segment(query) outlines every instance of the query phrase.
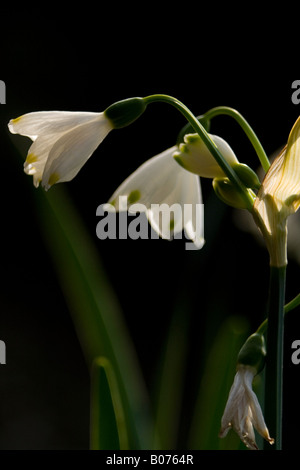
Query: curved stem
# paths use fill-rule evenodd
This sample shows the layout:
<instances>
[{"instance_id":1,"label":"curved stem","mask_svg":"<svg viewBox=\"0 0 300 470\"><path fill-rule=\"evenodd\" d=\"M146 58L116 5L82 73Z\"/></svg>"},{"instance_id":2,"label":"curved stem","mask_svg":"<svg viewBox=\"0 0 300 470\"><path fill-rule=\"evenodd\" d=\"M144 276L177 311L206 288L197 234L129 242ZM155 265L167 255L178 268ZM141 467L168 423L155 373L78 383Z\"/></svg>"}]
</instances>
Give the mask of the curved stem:
<instances>
[{"instance_id":1,"label":"curved stem","mask_svg":"<svg viewBox=\"0 0 300 470\"><path fill-rule=\"evenodd\" d=\"M202 116L209 120L216 116L221 115L227 115L235 119L241 127L249 139L255 150L263 168L266 173L270 167L270 163L266 154L260 142L252 128L243 116L236 110L229 107L222 106L213 108Z\"/></svg>"},{"instance_id":2,"label":"curved stem","mask_svg":"<svg viewBox=\"0 0 300 470\"><path fill-rule=\"evenodd\" d=\"M268 318L266 318L257 329L256 332L257 333L261 334L265 334L266 330L267 332L268 324Z\"/></svg>"},{"instance_id":3,"label":"curved stem","mask_svg":"<svg viewBox=\"0 0 300 470\"><path fill-rule=\"evenodd\" d=\"M253 194L249 192L235 172L227 162L219 151L216 145L209 136L207 132L200 122L184 104L175 98L168 95L160 94L145 96L144 101L146 105L155 102L163 102L171 105L181 112L201 138L219 165L225 174L236 187L238 189L246 203L248 209L251 210L253 206L254 200Z\"/></svg>"},{"instance_id":4,"label":"curved stem","mask_svg":"<svg viewBox=\"0 0 300 470\"><path fill-rule=\"evenodd\" d=\"M300 303L300 292L296 297L286 304L285 303L284 310L284 315L296 308ZM266 330L267 332L268 324L268 318L267 318L260 324L261 325L257 328L256 333L265 334Z\"/></svg>"},{"instance_id":5,"label":"curved stem","mask_svg":"<svg viewBox=\"0 0 300 470\"><path fill-rule=\"evenodd\" d=\"M300 294L297 295L297 296L288 303L285 306L285 313L287 313L297 307L300 303Z\"/></svg>"}]
</instances>

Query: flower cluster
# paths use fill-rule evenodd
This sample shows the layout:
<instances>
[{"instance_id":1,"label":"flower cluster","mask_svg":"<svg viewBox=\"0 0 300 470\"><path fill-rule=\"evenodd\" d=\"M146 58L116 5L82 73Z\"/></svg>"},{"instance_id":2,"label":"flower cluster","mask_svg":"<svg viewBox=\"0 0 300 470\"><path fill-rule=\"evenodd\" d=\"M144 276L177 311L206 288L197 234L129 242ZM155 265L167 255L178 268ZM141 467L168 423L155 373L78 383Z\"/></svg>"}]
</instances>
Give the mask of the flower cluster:
<instances>
[{"instance_id":1,"label":"flower cluster","mask_svg":"<svg viewBox=\"0 0 300 470\"><path fill-rule=\"evenodd\" d=\"M24 164L24 171L33 177L33 183L37 188L40 183L46 191L56 183L71 181L111 130L131 124L145 109L140 98L134 98L116 103L100 113L78 112L33 112L11 120L8 125L11 132L29 137L33 141ZM184 229L187 235L199 249L204 245L204 228L196 230L197 209L202 202L201 187L198 175L209 178L226 177L211 154L197 134L190 134L185 137L185 143L171 147L143 164L121 184L108 201L117 210L130 210L130 207L121 207L119 201L125 200L119 196L126 196L130 205L139 202L145 208L148 219L154 230L162 237L170 233L170 227L163 227L163 219L153 209L153 205L158 204L160 213L164 203L168 205L179 204L183 207L187 204L193 205L196 209L189 219L176 218L176 212L172 222L171 235L173 236ZM220 137L211 135L212 140L230 165L237 165L238 161L230 146Z\"/></svg>"}]
</instances>

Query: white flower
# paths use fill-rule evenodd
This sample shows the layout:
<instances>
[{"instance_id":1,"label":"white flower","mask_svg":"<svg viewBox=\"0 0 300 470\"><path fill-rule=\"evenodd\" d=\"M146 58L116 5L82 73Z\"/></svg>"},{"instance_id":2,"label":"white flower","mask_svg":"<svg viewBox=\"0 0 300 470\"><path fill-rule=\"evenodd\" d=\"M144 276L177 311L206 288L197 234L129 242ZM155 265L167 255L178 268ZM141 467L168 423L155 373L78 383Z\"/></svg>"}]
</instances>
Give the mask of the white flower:
<instances>
[{"instance_id":1,"label":"white flower","mask_svg":"<svg viewBox=\"0 0 300 470\"><path fill-rule=\"evenodd\" d=\"M24 164L24 171L33 177L34 186L38 187L40 182L47 191L55 183L72 180L86 162L98 146L113 128L111 121L102 113L83 112L43 111L29 113L11 120L8 126L11 133L23 135L29 137L33 142L28 152L27 158Z\"/></svg>"},{"instance_id":2,"label":"white flower","mask_svg":"<svg viewBox=\"0 0 300 470\"><path fill-rule=\"evenodd\" d=\"M225 437L230 429L233 428L247 447L253 450L258 449L255 439L254 428L259 432L259 434L271 444L274 444L274 439L270 438L268 430L266 426L260 405L256 396L252 389L252 382L257 369L250 366L239 364L237 370L221 422L221 426L220 437Z\"/></svg>"},{"instance_id":3,"label":"white flower","mask_svg":"<svg viewBox=\"0 0 300 470\"><path fill-rule=\"evenodd\" d=\"M204 243L202 212L202 201L199 177L190 173L179 166L172 157L177 148L175 146L150 159L143 164L123 182L110 198L109 203L118 211L130 211L130 206L122 206L122 201L126 200L135 212L139 210L145 212L152 227L162 238L170 239L172 235L180 232L184 229L187 236L193 241L197 248L201 248ZM126 196L126 198L119 197Z\"/></svg>"},{"instance_id":4,"label":"white flower","mask_svg":"<svg viewBox=\"0 0 300 470\"><path fill-rule=\"evenodd\" d=\"M184 136L184 143L180 144L178 150L174 154L175 159L182 167L191 172L207 178L223 177L226 176L203 141L198 134L188 134ZM229 165L233 167L239 163L233 151L229 145L225 140L218 136L209 134L211 139Z\"/></svg>"}]
</instances>

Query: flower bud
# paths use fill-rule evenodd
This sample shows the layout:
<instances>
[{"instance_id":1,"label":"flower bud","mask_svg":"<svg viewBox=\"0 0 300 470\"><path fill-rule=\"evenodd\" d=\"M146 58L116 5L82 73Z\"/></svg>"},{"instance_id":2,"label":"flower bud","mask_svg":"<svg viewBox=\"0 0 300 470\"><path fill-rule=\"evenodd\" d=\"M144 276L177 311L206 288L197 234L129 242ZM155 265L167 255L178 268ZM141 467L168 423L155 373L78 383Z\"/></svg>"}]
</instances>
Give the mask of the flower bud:
<instances>
[{"instance_id":1,"label":"flower bud","mask_svg":"<svg viewBox=\"0 0 300 470\"><path fill-rule=\"evenodd\" d=\"M240 179L247 188L258 189L260 188L261 184L259 179L256 173L247 165L242 163L237 164L232 167Z\"/></svg>"},{"instance_id":2,"label":"flower bud","mask_svg":"<svg viewBox=\"0 0 300 470\"><path fill-rule=\"evenodd\" d=\"M243 197L235 185L227 178L213 178L213 187L215 192L220 199L225 203L235 208L242 209L247 209L247 206Z\"/></svg>"},{"instance_id":3,"label":"flower bud","mask_svg":"<svg viewBox=\"0 0 300 470\"><path fill-rule=\"evenodd\" d=\"M238 365L243 365L253 367L256 371L257 374L262 370L264 366L266 353L265 344L265 340L263 335L258 333L254 333L248 338L242 347L238 355L238 360L237 358Z\"/></svg>"},{"instance_id":4,"label":"flower bud","mask_svg":"<svg viewBox=\"0 0 300 470\"><path fill-rule=\"evenodd\" d=\"M225 174L204 142L199 135L194 133L195 134L188 134L184 136L184 142L179 145L178 151L173 154L174 159L176 160L178 164L188 171L207 178L221 177L225 177ZM230 166L233 166L239 163L233 151L227 142L219 136L208 134L219 151Z\"/></svg>"},{"instance_id":5,"label":"flower bud","mask_svg":"<svg viewBox=\"0 0 300 470\"><path fill-rule=\"evenodd\" d=\"M108 107L104 112L104 114L111 123L114 129L116 129L128 126L141 116L145 110L147 105L145 103L143 98L135 97L137 98L131 98L116 102Z\"/></svg>"}]
</instances>

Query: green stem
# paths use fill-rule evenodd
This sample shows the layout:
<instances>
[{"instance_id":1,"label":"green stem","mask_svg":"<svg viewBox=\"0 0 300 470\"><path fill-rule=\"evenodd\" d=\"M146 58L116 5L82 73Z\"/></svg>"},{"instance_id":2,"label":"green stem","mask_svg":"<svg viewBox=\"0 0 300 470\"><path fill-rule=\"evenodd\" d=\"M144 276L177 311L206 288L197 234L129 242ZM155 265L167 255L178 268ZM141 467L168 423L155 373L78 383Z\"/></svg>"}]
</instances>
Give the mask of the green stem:
<instances>
[{"instance_id":1,"label":"green stem","mask_svg":"<svg viewBox=\"0 0 300 470\"><path fill-rule=\"evenodd\" d=\"M236 187L241 194L249 210L252 210L254 199L252 192L248 191L234 170L227 162L219 151L216 145L209 136L205 129L196 117L185 105L175 98L168 95L156 94L144 98L145 105L155 102L163 102L171 105L181 112L201 138L219 165L225 174Z\"/></svg>"},{"instance_id":2,"label":"green stem","mask_svg":"<svg viewBox=\"0 0 300 470\"><path fill-rule=\"evenodd\" d=\"M268 322L268 318L266 318L257 329L256 332L256 333L261 334L265 334L266 330L267 332Z\"/></svg>"},{"instance_id":3,"label":"green stem","mask_svg":"<svg viewBox=\"0 0 300 470\"><path fill-rule=\"evenodd\" d=\"M295 308L300 304L300 294L297 295L297 296L288 303L285 306L285 313L287 313L294 309Z\"/></svg>"},{"instance_id":4,"label":"green stem","mask_svg":"<svg viewBox=\"0 0 300 470\"><path fill-rule=\"evenodd\" d=\"M232 108L223 106L219 106L211 109L202 116L210 121L214 116L223 115L227 115L235 119L241 127L249 139L251 143L256 151L258 157L265 172L267 172L270 166L270 163L266 154L262 146L253 129L242 115L236 110Z\"/></svg>"},{"instance_id":5,"label":"green stem","mask_svg":"<svg viewBox=\"0 0 300 470\"><path fill-rule=\"evenodd\" d=\"M280 267L271 266L270 271L269 303L268 308L267 354L266 364L265 387L265 418L271 437L275 438L275 444L271 447L267 444L265 449L270 449L281 450L282 446L282 399L283 377L283 348L284 326L284 306L286 273L286 266Z\"/></svg>"}]
</instances>

